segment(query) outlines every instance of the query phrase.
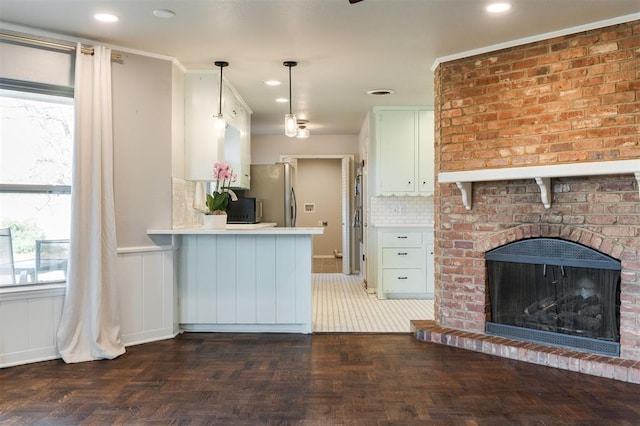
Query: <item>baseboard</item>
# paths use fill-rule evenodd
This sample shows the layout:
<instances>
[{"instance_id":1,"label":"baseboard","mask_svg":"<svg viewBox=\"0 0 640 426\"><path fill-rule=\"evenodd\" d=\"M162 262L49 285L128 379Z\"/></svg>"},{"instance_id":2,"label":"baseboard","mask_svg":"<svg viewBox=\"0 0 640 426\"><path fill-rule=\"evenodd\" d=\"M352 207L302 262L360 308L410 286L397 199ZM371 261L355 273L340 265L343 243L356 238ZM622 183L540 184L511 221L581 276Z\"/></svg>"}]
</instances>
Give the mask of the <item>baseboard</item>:
<instances>
[{"instance_id":1,"label":"baseboard","mask_svg":"<svg viewBox=\"0 0 640 426\"><path fill-rule=\"evenodd\" d=\"M50 347L41 348L2 354L0 356L0 368L4 368L27 364L38 362L54 360L61 358L55 346Z\"/></svg>"},{"instance_id":2,"label":"baseboard","mask_svg":"<svg viewBox=\"0 0 640 426\"><path fill-rule=\"evenodd\" d=\"M122 341L125 346L133 346L146 343L162 340L170 339L174 338L179 333L174 333L174 331L171 327L171 329L162 329L139 333L135 333L127 335L124 335L121 337Z\"/></svg>"}]
</instances>

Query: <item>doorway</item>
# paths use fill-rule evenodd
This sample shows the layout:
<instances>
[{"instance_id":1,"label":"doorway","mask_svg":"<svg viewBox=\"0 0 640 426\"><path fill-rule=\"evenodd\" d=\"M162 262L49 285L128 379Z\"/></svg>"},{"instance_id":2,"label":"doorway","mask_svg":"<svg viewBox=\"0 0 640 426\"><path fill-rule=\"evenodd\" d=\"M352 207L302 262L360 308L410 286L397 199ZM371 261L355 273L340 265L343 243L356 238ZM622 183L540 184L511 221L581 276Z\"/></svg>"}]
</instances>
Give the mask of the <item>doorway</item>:
<instances>
[{"instance_id":1,"label":"doorway","mask_svg":"<svg viewBox=\"0 0 640 426\"><path fill-rule=\"evenodd\" d=\"M314 258L329 262L338 263L339 268L335 272L346 274L356 273L352 267L356 264L353 260L356 255L353 245L353 230L351 226L353 187L352 165L354 160L353 155L282 155L279 160L294 165L297 197L298 219L298 226L325 226L325 241L314 239ZM310 193L304 192L306 187ZM327 187L335 188L328 191ZM316 247L320 250L316 254Z\"/></svg>"}]
</instances>

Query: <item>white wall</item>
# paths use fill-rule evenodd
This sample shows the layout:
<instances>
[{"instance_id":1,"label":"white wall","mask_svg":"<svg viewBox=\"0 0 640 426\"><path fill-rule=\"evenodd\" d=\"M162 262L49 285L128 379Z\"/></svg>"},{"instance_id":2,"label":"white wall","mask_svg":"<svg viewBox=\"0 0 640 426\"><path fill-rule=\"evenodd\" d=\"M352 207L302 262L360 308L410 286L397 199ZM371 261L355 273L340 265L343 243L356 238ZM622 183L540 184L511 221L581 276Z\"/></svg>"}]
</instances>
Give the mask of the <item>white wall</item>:
<instances>
[{"instance_id":1,"label":"white wall","mask_svg":"<svg viewBox=\"0 0 640 426\"><path fill-rule=\"evenodd\" d=\"M251 146L251 164L269 164L279 161L280 155L292 154L303 155L311 155L352 154L357 158L359 150L358 141L358 135L313 135L306 139L290 138L283 135L252 135Z\"/></svg>"},{"instance_id":2,"label":"white wall","mask_svg":"<svg viewBox=\"0 0 640 426\"><path fill-rule=\"evenodd\" d=\"M306 227L314 227L319 226L319 221L326 221L328 225L322 235L313 235L313 256L333 256L334 250L342 251L342 195L342 159L298 159L296 170L296 191L297 195L298 219L297 226ZM306 212L304 208L306 202L315 205L315 212Z\"/></svg>"},{"instance_id":3,"label":"white wall","mask_svg":"<svg viewBox=\"0 0 640 426\"><path fill-rule=\"evenodd\" d=\"M123 53L123 64L114 63L112 69L114 132L114 181L117 236L118 248L150 245L151 241L145 233L148 228L171 227L172 175L172 145L173 65L171 61Z\"/></svg>"},{"instance_id":4,"label":"white wall","mask_svg":"<svg viewBox=\"0 0 640 426\"><path fill-rule=\"evenodd\" d=\"M171 133L172 149L171 153L172 167L172 177L184 179L185 173L184 140L185 104L184 98L185 94L185 70L175 63L172 63L172 120Z\"/></svg>"}]
</instances>

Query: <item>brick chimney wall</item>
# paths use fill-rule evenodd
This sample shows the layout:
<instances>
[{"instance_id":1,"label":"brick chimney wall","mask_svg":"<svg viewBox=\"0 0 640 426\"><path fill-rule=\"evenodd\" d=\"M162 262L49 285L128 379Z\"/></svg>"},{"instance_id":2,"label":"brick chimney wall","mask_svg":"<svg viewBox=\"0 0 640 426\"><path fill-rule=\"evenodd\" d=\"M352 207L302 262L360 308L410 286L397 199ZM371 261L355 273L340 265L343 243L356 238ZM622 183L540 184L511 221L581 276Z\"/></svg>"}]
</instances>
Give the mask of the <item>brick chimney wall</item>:
<instances>
[{"instance_id":1,"label":"brick chimney wall","mask_svg":"<svg viewBox=\"0 0 640 426\"><path fill-rule=\"evenodd\" d=\"M436 153L436 172L621 160L640 158L640 20L555 38L440 64L435 74ZM637 179L631 174L612 176L591 176L552 179L552 207L546 210L540 201L540 191L533 179L473 183L472 210L463 208L459 189L453 184L436 184L435 203L436 322L441 326L482 333L489 315L484 256L486 251L514 240L539 236L558 237L578 242L622 260L621 357L640 361L640 201Z\"/></svg>"}]
</instances>

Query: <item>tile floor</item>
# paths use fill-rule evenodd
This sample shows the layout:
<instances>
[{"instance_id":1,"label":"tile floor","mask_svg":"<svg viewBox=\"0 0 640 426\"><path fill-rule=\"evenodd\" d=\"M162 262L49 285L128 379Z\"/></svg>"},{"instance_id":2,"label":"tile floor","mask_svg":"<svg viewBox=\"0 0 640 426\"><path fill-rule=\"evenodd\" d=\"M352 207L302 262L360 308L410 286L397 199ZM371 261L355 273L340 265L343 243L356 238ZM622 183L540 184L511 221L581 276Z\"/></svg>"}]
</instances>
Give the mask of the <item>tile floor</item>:
<instances>
[{"instance_id":1,"label":"tile floor","mask_svg":"<svg viewBox=\"0 0 640 426\"><path fill-rule=\"evenodd\" d=\"M361 278L357 275L345 275L341 273L313 273L312 285L313 297L313 332L362 332L407 333L411 331L410 320L434 320L433 300L378 300L375 294L368 294L365 290Z\"/></svg>"}]
</instances>

